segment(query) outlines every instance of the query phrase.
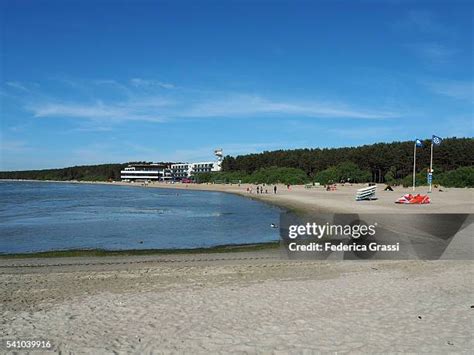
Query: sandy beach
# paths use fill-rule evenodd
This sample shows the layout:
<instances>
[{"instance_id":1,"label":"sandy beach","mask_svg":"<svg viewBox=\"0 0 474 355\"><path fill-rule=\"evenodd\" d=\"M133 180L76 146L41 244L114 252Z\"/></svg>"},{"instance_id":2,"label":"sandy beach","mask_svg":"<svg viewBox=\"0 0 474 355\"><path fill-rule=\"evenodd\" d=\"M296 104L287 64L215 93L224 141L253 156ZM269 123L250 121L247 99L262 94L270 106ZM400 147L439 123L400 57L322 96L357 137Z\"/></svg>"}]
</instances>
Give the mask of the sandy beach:
<instances>
[{"instance_id":1,"label":"sandy beach","mask_svg":"<svg viewBox=\"0 0 474 355\"><path fill-rule=\"evenodd\" d=\"M473 261L469 260L408 261L315 261L287 260L278 249L217 254L194 254L57 258L0 259L0 311L1 315L0 330L3 340L49 339L55 352L80 354L103 353L157 353L168 352L203 353L228 352L251 353L351 352L366 353L404 352L419 353L469 353L473 346ZM278 194L248 194L246 185L212 185L154 184L148 186L183 189L203 189L235 193L303 211L373 212L434 213L472 212L473 192L469 189L449 189L432 192L432 205L416 206L400 206L392 202L410 189L395 188L395 192L377 191L378 201L354 202L355 191L359 186L341 186L335 191L278 186ZM452 252L472 250L472 230L462 230L462 243L453 243Z\"/></svg>"},{"instance_id":2,"label":"sandy beach","mask_svg":"<svg viewBox=\"0 0 474 355\"><path fill-rule=\"evenodd\" d=\"M35 259L0 262L2 333L4 339L48 339L56 351L84 354L97 353L204 352L300 352L304 351L381 353L385 352L468 353L473 345L472 262L439 261L435 262L298 262L281 260L277 251L269 252L161 257Z\"/></svg>"},{"instance_id":3,"label":"sandy beach","mask_svg":"<svg viewBox=\"0 0 474 355\"><path fill-rule=\"evenodd\" d=\"M232 184L178 184L155 183L147 185L153 187L218 191L233 193L257 199L284 207L309 212L350 213L474 213L474 189L468 188L434 188L430 194L431 204L427 205L411 205L411 206L395 204L396 200L405 194L427 194L428 186L418 187L415 192L410 188L405 188L400 186L394 187L394 191L384 191L385 184L377 184L376 201L356 201L355 198L357 189L367 186L367 184L338 184L335 191L327 191L322 187L307 188L303 185L290 186L289 190L286 185L277 184L277 195L272 192L273 185L267 186L268 194L256 194L256 185L244 184L240 185ZM247 192L247 188L253 188L252 194Z\"/></svg>"}]
</instances>

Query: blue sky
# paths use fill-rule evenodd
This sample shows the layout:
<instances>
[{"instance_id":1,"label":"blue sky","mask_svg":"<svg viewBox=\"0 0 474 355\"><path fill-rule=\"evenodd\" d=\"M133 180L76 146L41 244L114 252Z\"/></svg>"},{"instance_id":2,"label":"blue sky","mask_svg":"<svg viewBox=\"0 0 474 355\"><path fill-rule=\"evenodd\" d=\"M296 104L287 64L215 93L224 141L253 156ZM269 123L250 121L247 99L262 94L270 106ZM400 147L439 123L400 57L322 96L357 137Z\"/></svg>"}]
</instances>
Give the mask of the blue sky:
<instances>
[{"instance_id":1,"label":"blue sky","mask_svg":"<svg viewBox=\"0 0 474 355\"><path fill-rule=\"evenodd\" d=\"M136 160L161 161L212 160L212 150L218 146L231 155L289 148L351 146L378 142L442 136L473 137L473 4L466 1L165 1L0 1L2 30L0 53L1 147L0 170L44 168Z\"/></svg>"}]
</instances>

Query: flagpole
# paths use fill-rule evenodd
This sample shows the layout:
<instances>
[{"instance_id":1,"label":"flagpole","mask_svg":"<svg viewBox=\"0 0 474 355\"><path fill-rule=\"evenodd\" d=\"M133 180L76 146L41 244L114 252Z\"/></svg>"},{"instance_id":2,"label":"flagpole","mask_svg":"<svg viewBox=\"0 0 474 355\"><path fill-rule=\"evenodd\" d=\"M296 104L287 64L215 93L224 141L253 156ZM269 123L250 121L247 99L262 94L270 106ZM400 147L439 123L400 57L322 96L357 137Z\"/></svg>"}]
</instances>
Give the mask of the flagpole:
<instances>
[{"instance_id":1,"label":"flagpole","mask_svg":"<svg viewBox=\"0 0 474 355\"><path fill-rule=\"evenodd\" d=\"M432 174L433 170L432 168L433 162L433 139L431 142L431 148L430 163L430 167L429 174ZM432 190L432 177L431 177L429 185L429 191L431 194Z\"/></svg>"},{"instance_id":2,"label":"flagpole","mask_svg":"<svg viewBox=\"0 0 474 355\"><path fill-rule=\"evenodd\" d=\"M415 140L414 149L413 170L413 191L415 191L416 177L416 142Z\"/></svg>"}]
</instances>

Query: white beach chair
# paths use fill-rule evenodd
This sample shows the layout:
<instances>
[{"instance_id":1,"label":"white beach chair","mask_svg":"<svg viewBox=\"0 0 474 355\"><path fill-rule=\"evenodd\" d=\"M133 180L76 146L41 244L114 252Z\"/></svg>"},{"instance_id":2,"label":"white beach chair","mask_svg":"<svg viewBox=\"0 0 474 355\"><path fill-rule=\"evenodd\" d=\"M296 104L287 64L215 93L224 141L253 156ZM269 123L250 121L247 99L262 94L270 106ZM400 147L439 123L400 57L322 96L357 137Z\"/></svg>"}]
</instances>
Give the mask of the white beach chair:
<instances>
[{"instance_id":1,"label":"white beach chair","mask_svg":"<svg viewBox=\"0 0 474 355\"><path fill-rule=\"evenodd\" d=\"M376 186L374 185L375 186L370 186L363 188L357 190L356 197L356 201L367 200L376 200L375 194L376 190Z\"/></svg>"}]
</instances>

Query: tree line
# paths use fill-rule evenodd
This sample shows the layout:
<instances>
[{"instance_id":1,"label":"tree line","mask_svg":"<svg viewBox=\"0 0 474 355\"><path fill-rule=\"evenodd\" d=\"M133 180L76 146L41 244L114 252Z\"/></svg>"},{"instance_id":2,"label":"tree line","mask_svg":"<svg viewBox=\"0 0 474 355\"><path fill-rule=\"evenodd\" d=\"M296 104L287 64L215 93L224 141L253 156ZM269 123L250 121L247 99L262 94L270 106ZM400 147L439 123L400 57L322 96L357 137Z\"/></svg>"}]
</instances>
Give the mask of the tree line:
<instances>
[{"instance_id":1,"label":"tree line","mask_svg":"<svg viewBox=\"0 0 474 355\"><path fill-rule=\"evenodd\" d=\"M329 167L329 168L319 172L311 179L303 170L296 168L286 168L272 167L259 169L250 174L241 171L231 172L227 171L207 173L202 173L195 176L196 182L203 183L229 183L274 184L279 183L295 185L296 184L307 184L317 182L324 185L344 181L344 182L361 183L370 182L370 172L359 169L353 162L343 162L336 166ZM467 166L445 172L439 173L433 178L433 183L441 185L445 187L474 187L474 166ZM392 185L412 186L412 174L408 175L401 179L395 179L390 171L385 177L385 183ZM426 173L420 172L416 174L416 186L428 185Z\"/></svg>"},{"instance_id":2,"label":"tree line","mask_svg":"<svg viewBox=\"0 0 474 355\"><path fill-rule=\"evenodd\" d=\"M97 181L120 180L120 171L129 164L102 164L100 165L94 165L76 166L64 168L54 169L19 171L6 171L0 172L0 179L50 180L67 181L73 180L84 181Z\"/></svg>"},{"instance_id":3,"label":"tree line","mask_svg":"<svg viewBox=\"0 0 474 355\"><path fill-rule=\"evenodd\" d=\"M268 184L282 183L294 185L308 183L309 179L305 172L300 169L295 168L275 167L268 167L259 169L250 174L241 171L231 172L227 171L196 174L194 180L199 183L239 183Z\"/></svg>"},{"instance_id":4,"label":"tree line","mask_svg":"<svg viewBox=\"0 0 474 355\"><path fill-rule=\"evenodd\" d=\"M333 148L324 148L268 151L261 153L236 156L226 156L222 162L223 172L239 172L249 175L262 168L278 167L293 168L303 171L309 180L328 180L341 178L340 170L348 170L358 176L353 178L362 182L374 182L381 183L391 181L400 181L412 175L414 141L407 141L403 142L380 143L355 147ZM434 160L433 164L434 176L464 167L474 167L474 138L445 138L440 146L434 146ZM423 140L423 147L417 149L417 173L426 175L430 160L430 140ZM351 176L344 176L345 179Z\"/></svg>"}]
</instances>

